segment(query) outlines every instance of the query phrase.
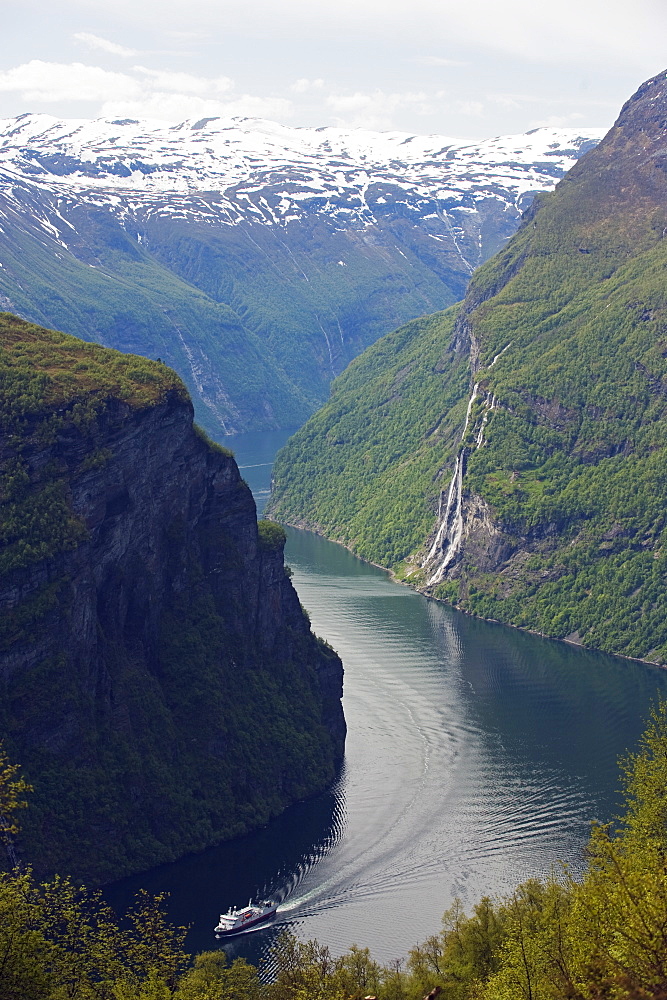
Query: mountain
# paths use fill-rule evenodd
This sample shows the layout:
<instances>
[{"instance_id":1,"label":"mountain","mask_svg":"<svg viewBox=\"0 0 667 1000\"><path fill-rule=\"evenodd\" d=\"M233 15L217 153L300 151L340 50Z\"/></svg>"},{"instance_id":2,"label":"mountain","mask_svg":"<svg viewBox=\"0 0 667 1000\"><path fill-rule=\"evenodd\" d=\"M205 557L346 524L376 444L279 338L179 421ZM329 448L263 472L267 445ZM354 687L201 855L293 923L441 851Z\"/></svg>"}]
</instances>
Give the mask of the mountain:
<instances>
[{"instance_id":1,"label":"mountain","mask_svg":"<svg viewBox=\"0 0 667 1000\"><path fill-rule=\"evenodd\" d=\"M323 790L333 779L343 755L345 726L341 705L342 665L332 648L314 636L283 564L284 534L277 524L256 521L254 501L229 452L211 444L192 422L192 406L181 380L165 365L113 351L0 314L0 691L0 740L34 787L19 846L40 875L65 871L89 883L108 881L213 845L264 824L294 801Z\"/></svg>"},{"instance_id":2,"label":"mountain","mask_svg":"<svg viewBox=\"0 0 667 1000\"><path fill-rule=\"evenodd\" d=\"M0 121L0 306L32 321L110 346L165 361L182 375L194 400L198 420L214 435L258 428L297 426L327 398L331 379L371 342L412 317L446 307L461 298L473 269L506 243L534 194L549 190L582 153L601 138L599 130L538 129L526 134L471 143L435 136L287 127L260 120L210 118L173 125L135 120L61 121L42 114Z\"/></svg>"},{"instance_id":3,"label":"mountain","mask_svg":"<svg viewBox=\"0 0 667 1000\"><path fill-rule=\"evenodd\" d=\"M274 516L323 531L429 593L472 613L605 650L667 663L667 316L667 74L661 73L638 89L602 142L579 160L552 193L536 198L509 244L475 273L462 305L404 327L371 347L334 383L330 402L288 443L275 466Z\"/></svg>"}]
</instances>

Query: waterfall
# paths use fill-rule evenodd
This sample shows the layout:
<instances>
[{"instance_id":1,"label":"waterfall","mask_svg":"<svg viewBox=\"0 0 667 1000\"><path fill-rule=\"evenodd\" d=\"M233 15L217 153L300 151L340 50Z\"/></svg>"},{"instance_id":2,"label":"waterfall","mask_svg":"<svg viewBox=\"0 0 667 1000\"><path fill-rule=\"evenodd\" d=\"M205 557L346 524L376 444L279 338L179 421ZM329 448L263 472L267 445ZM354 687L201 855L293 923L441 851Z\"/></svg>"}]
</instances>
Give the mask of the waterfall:
<instances>
[{"instance_id":1,"label":"waterfall","mask_svg":"<svg viewBox=\"0 0 667 1000\"><path fill-rule=\"evenodd\" d=\"M447 502L443 516L439 514L440 525L430 550L421 567L427 567L438 559L438 566L426 584L430 586L441 581L445 571L457 554L463 534L462 499L462 481L464 469L466 449L462 446L459 451L449 488ZM462 438L464 441L468 427L472 406L478 394L478 383L474 384L468 403ZM443 555L438 558L440 551Z\"/></svg>"},{"instance_id":2,"label":"waterfall","mask_svg":"<svg viewBox=\"0 0 667 1000\"><path fill-rule=\"evenodd\" d=\"M460 550L464 531L464 521L462 509L462 483L468 449L464 444L467 434L473 405L479 394L479 382L475 382L468 403L465 422L459 450L447 495L447 501L443 513L442 505L444 490L440 494L437 523L438 528L433 542L421 566L430 571L426 586L432 586L441 582ZM475 450L484 444L484 432L491 412L497 408L498 400L494 393L483 392L484 411L475 438ZM511 345L511 341L507 346L494 357L488 368L492 367Z\"/></svg>"},{"instance_id":3,"label":"waterfall","mask_svg":"<svg viewBox=\"0 0 667 1000\"><path fill-rule=\"evenodd\" d=\"M457 457L455 469L450 483L447 502L445 509L444 516L439 516L440 524L436 537L423 565L426 566L434 560L438 552L443 546L443 541L447 533L450 523L452 510L458 501L457 486L461 478L459 474L462 467L462 459L463 453L461 450Z\"/></svg>"},{"instance_id":4,"label":"waterfall","mask_svg":"<svg viewBox=\"0 0 667 1000\"><path fill-rule=\"evenodd\" d=\"M432 547L423 566L429 565L436 559L438 552L442 550L442 555L434 573L426 583L430 586L441 581L447 568L454 559L459 549L463 531L462 502L462 481L465 457L465 450L461 449L457 457L454 473L451 481L446 509Z\"/></svg>"},{"instance_id":5,"label":"waterfall","mask_svg":"<svg viewBox=\"0 0 667 1000\"><path fill-rule=\"evenodd\" d=\"M496 408L497 402L497 398L492 393L489 400L489 394L487 393L485 400L486 406L477 436L476 441L476 450L483 444L484 436L484 432L490 413Z\"/></svg>"},{"instance_id":6,"label":"waterfall","mask_svg":"<svg viewBox=\"0 0 667 1000\"><path fill-rule=\"evenodd\" d=\"M495 355L495 356L491 362L487 367L488 369L492 368L503 354L508 350L512 343L511 340L499 353Z\"/></svg>"}]
</instances>

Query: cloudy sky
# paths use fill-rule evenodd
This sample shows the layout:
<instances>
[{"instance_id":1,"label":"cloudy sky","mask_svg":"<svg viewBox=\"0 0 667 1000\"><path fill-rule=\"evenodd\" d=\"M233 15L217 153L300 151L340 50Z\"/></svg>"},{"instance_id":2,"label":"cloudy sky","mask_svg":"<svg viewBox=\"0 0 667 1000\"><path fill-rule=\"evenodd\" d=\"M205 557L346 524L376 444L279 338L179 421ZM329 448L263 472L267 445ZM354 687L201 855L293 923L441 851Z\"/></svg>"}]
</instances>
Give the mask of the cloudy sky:
<instances>
[{"instance_id":1,"label":"cloudy sky","mask_svg":"<svg viewBox=\"0 0 667 1000\"><path fill-rule=\"evenodd\" d=\"M148 117L172 121L216 115L255 115L291 125L362 127L477 138L523 131L541 125L610 126L623 102L643 80L667 68L667 0L563 0L540 6L533 0L334 0L322 5L315 0L57 0L3 0L3 50L0 59L0 117L11 117L30 111L65 117Z\"/></svg>"}]
</instances>

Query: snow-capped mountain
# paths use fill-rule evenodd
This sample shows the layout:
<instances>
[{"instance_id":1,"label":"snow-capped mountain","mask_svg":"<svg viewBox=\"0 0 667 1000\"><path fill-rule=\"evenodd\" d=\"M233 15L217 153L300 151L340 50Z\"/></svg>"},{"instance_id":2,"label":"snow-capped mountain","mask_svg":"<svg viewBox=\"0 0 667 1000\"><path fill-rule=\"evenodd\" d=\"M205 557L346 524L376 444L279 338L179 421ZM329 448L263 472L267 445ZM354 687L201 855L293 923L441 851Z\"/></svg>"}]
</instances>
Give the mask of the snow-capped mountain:
<instances>
[{"instance_id":1,"label":"snow-capped mountain","mask_svg":"<svg viewBox=\"0 0 667 1000\"><path fill-rule=\"evenodd\" d=\"M416 136L405 133L377 133L359 130L293 128L262 120L210 118L176 125L134 120L58 120L46 115L27 115L0 123L0 168L7 182L13 175L69 196L76 194L92 204L105 204L128 219L135 214L177 217L185 212L204 222L235 224L245 221L284 226L316 211L337 221L342 228L371 222L388 211L390 188L397 188L391 200L415 212L426 208L421 217L438 219L445 224L444 236L467 230L463 213L475 212L483 200L493 198L512 214L537 192L551 189L583 151L598 142L604 131L540 128L524 135L469 142L438 136Z\"/></svg>"},{"instance_id":2,"label":"snow-capped mountain","mask_svg":"<svg viewBox=\"0 0 667 1000\"><path fill-rule=\"evenodd\" d=\"M600 141L602 130L537 129L527 134L473 142L435 136L288 127L257 119L205 119L177 124L129 120L58 120L44 114L0 121L0 291L4 305L31 319L113 346L163 358L179 370L191 388L203 422L216 432L297 423L325 397L329 380L369 343L410 317L444 307L462 296L470 273L515 231L521 214L536 193L550 190L582 153Z\"/></svg>"}]
</instances>

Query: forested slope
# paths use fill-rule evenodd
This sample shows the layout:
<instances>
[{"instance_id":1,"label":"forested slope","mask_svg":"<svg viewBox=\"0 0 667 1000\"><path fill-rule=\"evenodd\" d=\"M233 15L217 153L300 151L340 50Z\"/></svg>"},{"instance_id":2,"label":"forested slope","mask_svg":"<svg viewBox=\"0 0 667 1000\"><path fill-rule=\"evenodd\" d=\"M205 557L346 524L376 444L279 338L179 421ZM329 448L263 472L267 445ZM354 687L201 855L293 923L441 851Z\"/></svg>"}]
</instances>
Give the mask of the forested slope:
<instances>
[{"instance_id":1,"label":"forested slope","mask_svg":"<svg viewBox=\"0 0 667 1000\"><path fill-rule=\"evenodd\" d=\"M330 403L293 438L276 464L274 514L291 522L303 520L350 544L361 555L392 568L422 589L475 613L607 650L663 662L667 660L667 512L667 289L664 278L667 261L667 85L664 72L642 86L624 107L618 121L598 147L585 155L551 194L539 198L506 248L476 273L452 327L446 313L407 328L379 343L336 382ZM307 479L314 482L313 499L304 500ZM345 427L354 428L351 449L345 442ZM401 372L402 390L390 391ZM335 510L327 498L342 498Z\"/></svg>"}]
</instances>

